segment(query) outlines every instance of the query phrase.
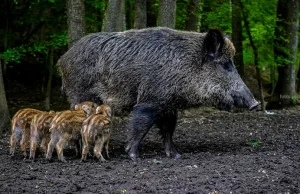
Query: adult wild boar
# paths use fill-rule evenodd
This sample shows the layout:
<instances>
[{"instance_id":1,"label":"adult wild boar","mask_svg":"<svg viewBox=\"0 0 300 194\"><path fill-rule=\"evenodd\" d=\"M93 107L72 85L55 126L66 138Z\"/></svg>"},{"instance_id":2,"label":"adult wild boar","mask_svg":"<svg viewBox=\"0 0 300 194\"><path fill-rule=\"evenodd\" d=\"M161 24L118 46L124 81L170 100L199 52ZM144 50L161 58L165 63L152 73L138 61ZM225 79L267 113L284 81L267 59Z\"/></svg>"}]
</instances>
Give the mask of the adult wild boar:
<instances>
[{"instance_id":1,"label":"adult wild boar","mask_svg":"<svg viewBox=\"0 0 300 194\"><path fill-rule=\"evenodd\" d=\"M233 58L235 50L231 41L223 36L218 30L210 30L206 33L187 32L158 27L139 30L131 30L123 32L96 33L85 36L72 47L59 59L58 64L61 73L63 86L70 102L76 104L85 101L93 101L97 103L104 103L110 105L114 111L124 108L131 108L130 120L128 125L130 132L126 149L131 159L135 161L139 145L153 124L158 127L163 138L164 148L167 156L181 157L174 145L172 138L175 129L177 118L177 110L197 105L211 105L228 110L234 106L252 109L258 105L252 94L240 77L233 63Z\"/></svg>"}]
</instances>

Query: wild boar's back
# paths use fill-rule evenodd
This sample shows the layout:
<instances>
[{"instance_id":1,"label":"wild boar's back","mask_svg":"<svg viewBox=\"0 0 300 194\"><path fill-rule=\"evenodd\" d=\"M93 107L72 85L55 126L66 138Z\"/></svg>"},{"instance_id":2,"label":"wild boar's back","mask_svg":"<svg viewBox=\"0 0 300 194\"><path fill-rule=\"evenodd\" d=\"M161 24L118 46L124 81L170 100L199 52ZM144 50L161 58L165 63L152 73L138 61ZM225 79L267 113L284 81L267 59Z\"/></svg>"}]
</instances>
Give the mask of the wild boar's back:
<instances>
[{"instance_id":1,"label":"wild boar's back","mask_svg":"<svg viewBox=\"0 0 300 194\"><path fill-rule=\"evenodd\" d=\"M174 94L183 84L184 77L194 70L192 64L201 63L201 47L203 34L197 33L178 31L165 28L150 28L141 30L133 30L122 32L105 33L105 32L91 34L84 37L80 40L68 51L59 59L58 64L61 74L63 82L63 87L71 103L76 104L85 101L93 101L97 103L105 103L114 105L114 107L131 107L139 101L145 101L151 99L161 101L170 100ZM176 88L172 86L176 83Z\"/></svg>"}]
</instances>

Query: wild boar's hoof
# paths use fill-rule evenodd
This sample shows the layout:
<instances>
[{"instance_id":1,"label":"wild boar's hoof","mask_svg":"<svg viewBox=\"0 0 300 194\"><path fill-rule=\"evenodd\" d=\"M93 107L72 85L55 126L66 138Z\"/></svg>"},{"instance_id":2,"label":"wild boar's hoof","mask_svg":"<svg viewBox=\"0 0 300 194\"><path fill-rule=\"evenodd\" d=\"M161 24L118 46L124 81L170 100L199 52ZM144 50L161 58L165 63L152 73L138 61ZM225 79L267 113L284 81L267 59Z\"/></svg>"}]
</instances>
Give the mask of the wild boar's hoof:
<instances>
[{"instance_id":1,"label":"wild boar's hoof","mask_svg":"<svg viewBox=\"0 0 300 194\"><path fill-rule=\"evenodd\" d=\"M137 157L135 153L130 153L129 156L133 162L136 162L137 161Z\"/></svg>"},{"instance_id":2,"label":"wild boar's hoof","mask_svg":"<svg viewBox=\"0 0 300 194\"><path fill-rule=\"evenodd\" d=\"M125 150L128 154L131 160L135 162L137 161L137 156L136 151L135 153L132 149L131 143L128 143L128 144L125 149Z\"/></svg>"},{"instance_id":3,"label":"wild boar's hoof","mask_svg":"<svg viewBox=\"0 0 300 194\"><path fill-rule=\"evenodd\" d=\"M166 156L169 157L175 157L173 158L177 159L181 158L181 154L177 153L178 152L174 153L166 152Z\"/></svg>"}]
</instances>

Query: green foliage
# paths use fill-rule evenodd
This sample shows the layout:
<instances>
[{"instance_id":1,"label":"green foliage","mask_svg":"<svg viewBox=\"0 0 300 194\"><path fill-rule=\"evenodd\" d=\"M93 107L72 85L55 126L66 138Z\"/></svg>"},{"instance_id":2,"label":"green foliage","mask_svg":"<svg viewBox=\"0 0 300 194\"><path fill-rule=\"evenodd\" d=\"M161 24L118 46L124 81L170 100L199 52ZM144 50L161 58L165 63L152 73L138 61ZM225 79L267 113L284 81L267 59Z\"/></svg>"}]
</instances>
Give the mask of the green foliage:
<instances>
[{"instance_id":1,"label":"green foliage","mask_svg":"<svg viewBox=\"0 0 300 194\"><path fill-rule=\"evenodd\" d=\"M291 98L291 103L292 105L296 105L298 102L297 98L296 97L292 97L294 98Z\"/></svg>"},{"instance_id":2,"label":"green foliage","mask_svg":"<svg viewBox=\"0 0 300 194\"><path fill-rule=\"evenodd\" d=\"M261 142L256 140L250 140L252 141L248 141L247 144L253 147L257 147L261 145Z\"/></svg>"},{"instance_id":3,"label":"green foliage","mask_svg":"<svg viewBox=\"0 0 300 194\"><path fill-rule=\"evenodd\" d=\"M67 31L63 31L59 34L54 34L50 35L50 37L49 41L39 42L35 42L31 45L23 45L9 49L8 49L0 55L0 57L4 60L6 64L12 62L16 63L20 63L24 58L30 55L35 56L38 54L44 54L46 55L50 47L52 47L56 49L62 47L67 46L68 42L67 35Z\"/></svg>"},{"instance_id":4,"label":"green foliage","mask_svg":"<svg viewBox=\"0 0 300 194\"><path fill-rule=\"evenodd\" d=\"M274 59L273 48L274 32L276 16L276 0L269 0L265 1L255 0L250 1L244 1L243 3L249 18L247 19L249 20L251 33L255 44L258 49L259 56L259 64L260 68L264 68L271 65L275 65ZM244 55L246 64L253 64L253 57L247 55L253 55L251 50L247 50L249 51L244 51ZM250 49L250 43L248 38L246 38L243 42L245 49ZM248 37L247 36L245 32L244 33L244 37Z\"/></svg>"},{"instance_id":5,"label":"green foliage","mask_svg":"<svg viewBox=\"0 0 300 194\"><path fill-rule=\"evenodd\" d=\"M105 0L85 0L85 9L86 15L85 13L86 25L86 31L89 33L93 32L97 32L101 31L102 24L103 18L104 20L105 4Z\"/></svg>"},{"instance_id":6,"label":"green foliage","mask_svg":"<svg viewBox=\"0 0 300 194\"><path fill-rule=\"evenodd\" d=\"M232 34L231 33L231 5L229 1L221 0L216 1L204 0L203 7L202 19L201 28L202 31L206 31L211 28L219 29L226 33Z\"/></svg>"},{"instance_id":7,"label":"green foliage","mask_svg":"<svg viewBox=\"0 0 300 194\"><path fill-rule=\"evenodd\" d=\"M184 30L185 28L185 23L187 15L188 0L181 0L180 2L180 0L176 2L176 23L175 28L178 29Z\"/></svg>"}]
</instances>

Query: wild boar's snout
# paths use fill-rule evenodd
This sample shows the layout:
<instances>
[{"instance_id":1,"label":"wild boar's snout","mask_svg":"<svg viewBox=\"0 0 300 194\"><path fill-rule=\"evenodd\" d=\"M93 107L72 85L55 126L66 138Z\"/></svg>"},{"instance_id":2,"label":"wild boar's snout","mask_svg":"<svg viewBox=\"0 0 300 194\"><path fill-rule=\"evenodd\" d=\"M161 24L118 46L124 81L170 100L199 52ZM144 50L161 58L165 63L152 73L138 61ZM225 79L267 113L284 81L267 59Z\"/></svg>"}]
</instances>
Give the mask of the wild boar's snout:
<instances>
[{"instance_id":1,"label":"wild boar's snout","mask_svg":"<svg viewBox=\"0 0 300 194\"><path fill-rule=\"evenodd\" d=\"M250 111L254 109L260 104L254 97L252 93L244 83L237 91L236 89L234 96L233 94L234 103L236 107L241 107L248 108Z\"/></svg>"},{"instance_id":2,"label":"wild boar's snout","mask_svg":"<svg viewBox=\"0 0 300 194\"><path fill-rule=\"evenodd\" d=\"M254 99L253 98L252 104L249 109L249 111L252 111L253 110L260 105L260 102L259 102Z\"/></svg>"}]
</instances>

